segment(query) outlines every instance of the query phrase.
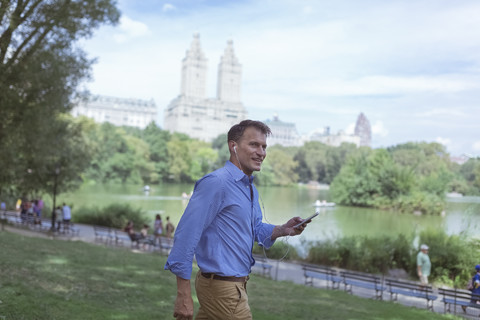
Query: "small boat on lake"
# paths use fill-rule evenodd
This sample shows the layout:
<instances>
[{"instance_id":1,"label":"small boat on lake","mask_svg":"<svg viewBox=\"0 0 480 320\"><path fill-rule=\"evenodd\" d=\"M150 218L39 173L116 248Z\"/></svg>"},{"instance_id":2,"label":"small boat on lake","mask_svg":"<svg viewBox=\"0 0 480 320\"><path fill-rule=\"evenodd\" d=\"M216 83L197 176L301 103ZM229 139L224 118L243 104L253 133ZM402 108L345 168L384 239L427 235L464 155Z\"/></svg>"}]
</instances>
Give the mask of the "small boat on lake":
<instances>
[{"instance_id":1,"label":"small boat on lake","mask_svg":"<svg viewBox=\"0 0 480 320\"><path fill-rule=\"evenodd\" d=\"M312 205L317 208L324 207L334 207L336 204L332 202L326 202L326 200L320 201L321 200L316 200L314 204Z\"/></svg>"}]
</instances>

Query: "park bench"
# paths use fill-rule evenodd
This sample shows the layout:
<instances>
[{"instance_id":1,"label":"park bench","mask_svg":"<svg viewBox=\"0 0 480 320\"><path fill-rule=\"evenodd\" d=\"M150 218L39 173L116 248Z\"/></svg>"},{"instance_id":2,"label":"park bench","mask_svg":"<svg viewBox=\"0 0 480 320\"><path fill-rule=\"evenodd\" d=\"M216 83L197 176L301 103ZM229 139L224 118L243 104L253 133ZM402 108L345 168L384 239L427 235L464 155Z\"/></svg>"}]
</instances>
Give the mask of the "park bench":
<instances>
[{"instance_id":1,"label":"park bench","mask_svg":"<svg viewBox=\"0 0 480 320\"><path fill-rule=\"evenodd\" d=\"M4 211L2 216L7 222L8 223L14 225L18 225L22 223L20 216L17 212L8 211Z\"/></svg>"},{"instance_id":2,"label":"park bench","mask_svg":"<svg viewBox=\"0 0 480 320\"><path fill-rule=\"evenodd\" d=\"M431 285L422 285L417 282L413 282L402 280L390 279L386 279L386 284L389 289L390 297L390 301L397 301L398 295L399 294L418 298L425 299L427 303L427 309L433 310L433 303L438 297L434 293Z\"/></svg>"},{"instance_id":3,"label":"park bench","mask_svg":"<svg viewBox=\"0 0 480 320\"><path fill-rule=\"evenodd\" d=\"M313 286L314 279L326 281L327 288L330 288L330 282L332 289L338 289L340 285L343 281L343 278L338 275L336 271L331 268L326 266L307 264L302 264L302 268L304 272L305 285L309 285Z\"/></svg>"},{"instance_id":4,"label":"park bench","mask_svg":"<svg viewBox=\"0 0 480 320\"><path fill-rule=\"evenodd\" d=\"M64 224L62 224L62 232L68 235L77 236L78 236L80 232L80 228L76 227L73 223L70 222L68 226L66 228Z\"/></svg>"},{"instance_id":5,"label":"park bench","mask_svg":"<svg viewBox=\"0 0 480 320\"><path fill-rule=\"evenodd\" d=\"M47 232L51 230L52 228L52 224L50 219L41 219L32 225L32 228L37 230L40 231ZM56 231L55 225L54 228Z\"/></svg>"},{"instance_id":6,"label":"park bench","mask_svg":"<svg viewBox=\"0 0 480 320\"><path fill-rule=\"evenodd\" d=\"M472 297L480 301L480 295L471 293L471 291L458 289L453 289L439 288L438 293L443 296L442 301L444 304L444 312L451 312L451 305L453 305L453 313L456 314L456 305L461 306L465 313L468 307L480 309L480 304L475 303L471 301Z\"/></svg>"},{"instance_id":7,"label":"park bench","mask_svg":"<svg viewBox=\"0 0 480 320\"><path fill-rule=\"evenodd\" d=\"M375 294L374 298L379 300L383 300L383 292L386 288L383 284L382 277L376 276L376 275L358 272L346 271L341 271L340 275L343 280L345 293L346 292L353 294L353 287L358 287L366 289L375 290Z\"/></svg>"},{"instance_id":8,"label":"park bench","mask_svg":"<svg viewBox=\"0 0 480 320\"><path fill-rule=\"evenodd\" d=\"M93 227L94 229L95 241L102 242L106 244L113 244L115 238L113 233L110 228L107 227L94 225Z\"/></svg>"},{"instance_id":9,"label":"park bench","mask_svg":"<svg viewBox=\"0 0 480 320\"><path fill-rule=\"evenodd\" d=\"M141 244L144 249L156 248L155 247L156 245L155 240L155 236L153 235L147 235L147 237L138 239L137 241L138 245L137 244L138 248Z\"/></svg>"},{"instance_id":10,"label":"park bench","mask_svg":"<svg viewBox=\"0 0 480 320\"><path fill-rule=\"evenodd\" d=\"M272 278L271 271L273 267L272 265L268 263L266 258L264 256L258 255L253 255L253 257L255 261L254 267L257 267L262 269L262 271L261 275L265 277Z\"/></svg>"},{"instance_id":11,"label":"park bench","mask_svg":"<svg viewBox=\"0 0 480 320\"><path fill-rule=\"evenodd\" d=\"M173 240L174 239L163 236L159 236L161 237L158 237L158 244L156 244L158 247L160 253L163 253L167 255L169 254L173 246Z\"/></svg>"},{"instance_id":12,"label":"park bench","mask_svg":"<svg viewBox=\"0 0 480 320\"><path fill-rule=\"evenodd\" d=\"M113 229L114 233L115 243L117 246L122 245L123 245L127 242L130 242L132 248L135 245L139 246L138 245L138 240L132 240L130 236L127 232L121 230L115 229Z\"/></svg>"},{"instance_id":13,"label":"park bench","mask_svg":"<svg viewBox=\"0 0 480 320\"><path fill-rule=\"evenodd\" d=\"M61 222L58 226L58 222L56 228L56 229L59 234L63 234L69 236L78 236L80 232L80 228L76 227L71 221L67 223L63 222ZM46 224L51 225L51 221Z\"/></svg>"},{"instance_id":14,"label":"park bench","mask_svg":"<svg viewBox=\"0 0 480 320\"><path fill-rule=\"evenodd\" d=\"M80 229L70 222L67 226L63 223L60 224L60 228L54 221L53 228L52 227L52 223L51 219L47 218L43 218L39 220L35 220L30 226L31 229L36 231L47 232L51 231L52 229L60 234L63 234L69 236L78 236L80 232Z\"/></svg>"}]
</instances>

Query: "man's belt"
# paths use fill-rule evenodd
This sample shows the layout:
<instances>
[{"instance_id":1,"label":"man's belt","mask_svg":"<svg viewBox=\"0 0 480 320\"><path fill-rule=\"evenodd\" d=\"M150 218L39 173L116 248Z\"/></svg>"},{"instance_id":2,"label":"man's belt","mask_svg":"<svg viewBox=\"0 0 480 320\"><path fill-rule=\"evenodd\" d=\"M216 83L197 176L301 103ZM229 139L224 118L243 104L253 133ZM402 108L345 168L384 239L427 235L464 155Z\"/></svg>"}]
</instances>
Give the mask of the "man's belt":
<instances>
[{"instance_id":1,"label":"man's belt","mask_svg":"<svg viewBox=\"0 0 480 320\"><path fill-rule=\"evenodd\" d=\"M237 282L247 282L249 278L249 276L241 277L227 276L223 276L217 275L213 273L205 273L201 272L201 275L206 278L210 279L226 281Z\"/></svg>"}]
</instances>

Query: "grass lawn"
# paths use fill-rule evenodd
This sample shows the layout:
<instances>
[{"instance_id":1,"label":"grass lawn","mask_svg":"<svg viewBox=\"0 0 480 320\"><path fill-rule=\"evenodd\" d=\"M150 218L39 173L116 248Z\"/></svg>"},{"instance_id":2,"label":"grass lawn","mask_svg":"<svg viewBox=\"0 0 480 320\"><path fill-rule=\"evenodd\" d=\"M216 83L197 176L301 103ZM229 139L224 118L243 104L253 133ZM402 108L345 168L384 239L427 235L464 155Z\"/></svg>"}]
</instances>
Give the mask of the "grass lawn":
<instances>
[{"instance_id":1,"label":"grass lawn","mask_svg":"<svg viewBox=\"0 0 480 320\"><path fill-rule=\"evenodd\" d=\"M170 272L162 270L167 258L158 254L136 253L122 248L118 249L79 242L27 237L4 231L0 235L0 320L29 319L53 320L58 319L78 320L97 319L173 319L173 305L176 293L176 279ZM456 319L452 316L444 316L420 309L410 308L395 304L356 297L343 292L307 287L286 282L279 282L252 275L248 285L249 300L255 320L342 319ZM195 310L199 309L194 296Z\"/></svg>"}]
</instances>

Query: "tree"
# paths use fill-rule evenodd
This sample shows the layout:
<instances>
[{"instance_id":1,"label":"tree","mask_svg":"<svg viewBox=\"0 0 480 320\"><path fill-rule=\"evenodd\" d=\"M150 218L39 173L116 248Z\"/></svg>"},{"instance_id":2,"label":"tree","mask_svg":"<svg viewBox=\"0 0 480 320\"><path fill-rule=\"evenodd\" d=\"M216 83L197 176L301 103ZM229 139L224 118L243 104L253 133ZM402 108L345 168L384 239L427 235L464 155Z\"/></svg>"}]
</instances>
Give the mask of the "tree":
<instances>
[{"instance_id":1,"label":"tree","mask_svg":"<svg viewBox=\"0 0 480 320\"><path fill-rule=\"evenodd\" d=\"M156 124L152 122L144 130L142 135L144 140L149 144L150 152L150 160L154 163L155 167L155 171L158 176L158 179L165 181L168 179L168 151L167 144L171 137L171 135L168 131L160 129Z\"/></svg>"},{"instance_id":2,"label":"tree","mask_svg":"<svg viewBox=\"0 0 480 320\"><path fill-rule=\"evenodd\" d=\"M185 135L175 133L167 144L168 152L168 160L169 174L168 178L174 182L191 182L190 178L188 174L190 171L192 160L189 149L189 144L188 142L189 138Z\"/></svg>"},{"instance_id":3,"label":"tree","mask_svg":"<svg viewBox=\"0 0 480 320\"><path fill-rule=\"evenodd\" d=\"M208 173L214 170L214 166L217 160L218 156L217 151L209 147L206 143L193 140L190 144L190 148L193 154L192 157L192 161L189 175L192 181L196 181ZM197 145L202 146L198 148L193 148L192 144Z\"/></svg>"},{"instance_id":4,"label":"tree","mask_svg":"<svg viewBox=\"0 0 480 320\"><path fill-rule=\"evenodd\" d=\"M85 127L89 123L80 118L76 119L72 118L69 114L59 114L56 119L52 123L52 127L48 134L38 135L37 139L33 140L28 150L17 155L15 170L9 178L11 185L11 193L20 196L36 196L45 193L51 194L54 188L65 192L78 186L82 181L81 174L90 163L92 158L92 150L91 143L84 133ZM23 171L22 168L28 168Z\"/></svg>"},{"instance_id":5,"label":"tree","mask_svg":"<svg viewBox=\"0 0 480 320\"><path fill-rule=\"evenodd\" d=\"M217 150L218 155L217 160L215 164L215 168L218 168L223 167L227 160L229 160L230 156L229 148L228 147L227 134L222 134L215 138L212 142L212 148L216 150Z\"/></svg>"},{"instance_id":6,"label":"tree","mask_svg":"<svg viewBox=\"0 0 480 320\"><path fill-rule=\"evenodd\" d=\"M312 180L312 173L306 162L306 151L303 149L299 149L297 153L295 155L293 159L295 161L298 163L297 172L299 179L300 182L306 183Z\"/></svg>"},{"instance_id":7,"label":"tree","mask_svg":"<svg viewBox=\"0 0 480 320\"><path fill-rule=\"evenodd\" d=\"M52 144L55 148L66 147L76 148L76 145L68 146L70 135L67 131L72 128L59 114L69 110L79 82L87 77L92 60L88 60L85 53L74 45L77 40L90 36L95 28L104 23L116 23L120 15L112 0L0 0L0 100L0 164L1 169L0 180L0 190L11 190L16 188L24 172L31 172L32 153L38 151L35 146L44 147ZM30 189L41 190L43 182L29 175L28 181L33 182L38 181L38 185L29 185ZM35 156L35 161L55 161L59 158L51 157L42 158ZM43 166L36 162L38 168L56 167L57 163L44 163ZM56 135L59 131L65 135Z\"/></svg>"},{"instance_id":8,"label":"tree","mask_svg":"<svg viewBox=\"0 0 480 320\"><path fill-rule=\"evenodd\" d=\"M299 163L293 160L293 156L287 153L283 147L277 145L270 148L269 147L267 153L268 155L265 160L273 172L273 185L281 185L283 186L290 185L297 183L298 179L298 175L295 171ZM269 170L265 170L266 172Z\"/></svg>"}]
</instances>

